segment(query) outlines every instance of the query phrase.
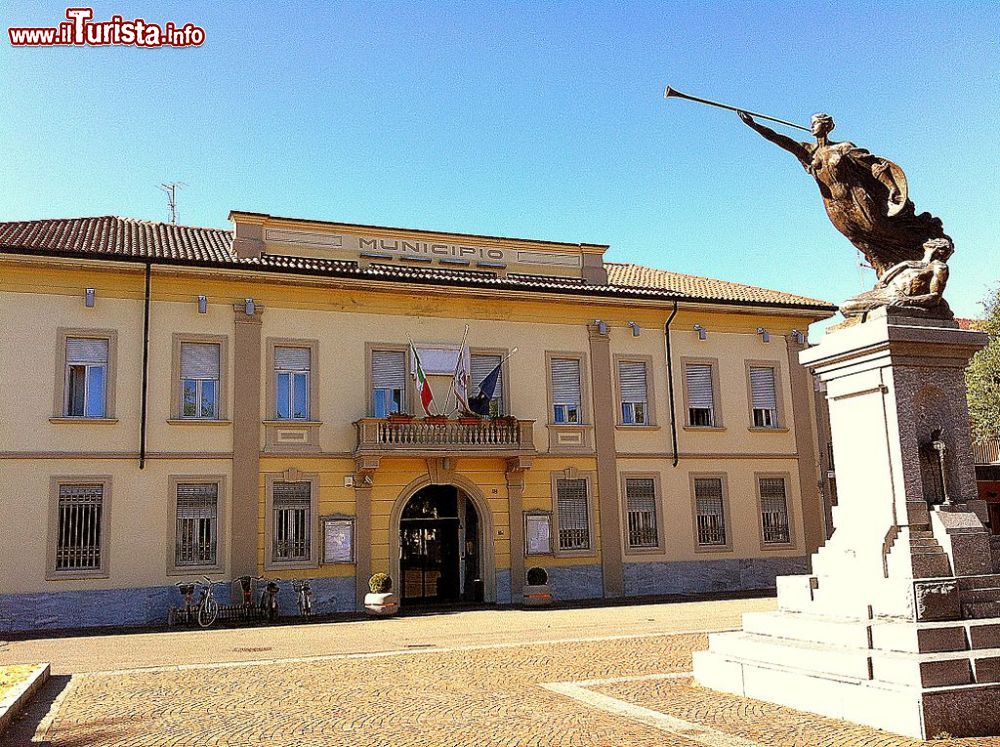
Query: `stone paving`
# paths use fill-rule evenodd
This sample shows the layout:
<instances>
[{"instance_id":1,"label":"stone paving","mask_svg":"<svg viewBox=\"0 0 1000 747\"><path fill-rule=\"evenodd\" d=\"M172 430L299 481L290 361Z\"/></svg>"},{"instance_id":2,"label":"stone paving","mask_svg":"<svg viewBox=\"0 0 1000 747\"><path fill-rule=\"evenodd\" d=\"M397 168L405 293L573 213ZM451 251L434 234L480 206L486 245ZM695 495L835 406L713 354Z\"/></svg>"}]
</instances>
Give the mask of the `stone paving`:
<instances>
[{"instance_id":1,"label":"stone paving","mask_svg":"<svg viewBox=\"0 0 1000 747\"><path fill-rule=\"evenodd\" d=\"M581 611L582 632L591 635L600 626L606 635L574 640L543 633L552 625L561 633L567 610L506 618L516 633L502 640L470 643L455 632L453 645L429 643L424 648L344 652L271 661L225 661L232 649L219 648L212 660L178 666L81 673L69 679L53 708L42 703L37 710L49 710L49 718L11 731L12 744L50 744L54 747L93 745L356 745L360 746L461 745L587 746L660 745L667 747L915 747L924 743L767 704L703 690L690 683L691 653L707 645L705 633L654 634L636 631L625 637L612 637L619 619L651 620L669 611L670 605L645 608L610 608ZM128 641L148 640L146 636L114 637L137 665L158 660L157 646L175 648L198 633L151 636L150 651L133 650ZM408 618L385 625L364 622L348 639L366 634L372 645L383 643L382 633L434 625L435 618ZM734 610L723 603L702 603L705 628L734 623ZM1000 747L999 739L932 741L935 747ZM456 631L482 613L463 613L437 622ZM297 636L305 627L257 630L253 635ZM219 631L227 646L249 631ZM341 625L311 626L333 637ZM761 600L744 600L744 608L761 607ZM97 649L108 641L92 638Z\"/></svg>"}]
</instances>

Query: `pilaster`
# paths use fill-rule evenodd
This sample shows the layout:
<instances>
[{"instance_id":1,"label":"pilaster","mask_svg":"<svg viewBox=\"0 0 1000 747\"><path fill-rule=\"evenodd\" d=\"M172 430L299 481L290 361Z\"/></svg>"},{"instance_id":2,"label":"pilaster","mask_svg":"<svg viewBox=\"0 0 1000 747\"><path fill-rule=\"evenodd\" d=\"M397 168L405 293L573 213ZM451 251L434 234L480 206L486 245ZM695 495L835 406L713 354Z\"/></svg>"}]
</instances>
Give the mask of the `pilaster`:
<instances>
[{"instance_id":1,"label":"pilaster","mask_svg":"<svg viewBox=\"0 0 1000 747\"><path fill-rule=\"evenodd\" d=\"M233 577L257 574L257 556L260 471L261 377L261 317L264 311L263 304L254 304L249 315L247 304L234 304L234 354L233 421L232 492L230 551L230 572Z\"/></svg>"}]
</instances>

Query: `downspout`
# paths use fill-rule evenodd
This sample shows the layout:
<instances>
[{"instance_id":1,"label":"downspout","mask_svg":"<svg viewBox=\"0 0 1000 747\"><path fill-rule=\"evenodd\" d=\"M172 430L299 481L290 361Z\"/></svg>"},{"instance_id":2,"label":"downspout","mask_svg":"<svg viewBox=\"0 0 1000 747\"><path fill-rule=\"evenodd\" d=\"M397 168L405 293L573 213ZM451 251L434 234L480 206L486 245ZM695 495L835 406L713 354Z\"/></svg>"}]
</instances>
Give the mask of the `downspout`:
<instances>
[{"instance_id":1,"label":"downspout","mask_svg":"<svg viewBox=\"0 0 1000 747\"><path fill-rule=\"evenodd\" d=\"M668 379L668 388L673 461L672 466L676 468L679 463L677 430L676 425L676 413L670 333L670 326L677 313L679 303L674 299L673 309L664 327L665 341L665 351Z\"/></svg>"},{"instance_id":2,"label":"downspout","mask_svg":"<svg viewBox=\"0 0 1000 747\"><path fill-rule=\"evenodd\" d=\"M144 469L146 455L147 405L148 393L148 365L149 343L150 296L151 278L151 263L147 262L145 268L144 312L143 331L142 379L141 386L141 412L140 435L139 468Z\"/></svg>"}]
</instances>

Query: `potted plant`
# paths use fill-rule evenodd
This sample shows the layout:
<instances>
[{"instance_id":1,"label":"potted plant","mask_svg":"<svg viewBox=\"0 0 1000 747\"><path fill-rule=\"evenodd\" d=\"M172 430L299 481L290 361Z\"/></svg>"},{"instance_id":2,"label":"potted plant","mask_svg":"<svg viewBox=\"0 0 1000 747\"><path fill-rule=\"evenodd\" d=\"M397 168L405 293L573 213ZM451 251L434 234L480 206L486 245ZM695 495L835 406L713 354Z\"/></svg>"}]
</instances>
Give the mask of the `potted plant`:
<instances>
[{"instance_id":1,"label":"potted plant","mask_svg":"<svg viewBox=\"0 0 1000 747\"><path fill-rule=\"evenodd\" d=\"M449 419L449 415L442 415L429 415L424 418L424 421L429 424L439 425L448 423Z\"/></svg>"},{"instance_id":2,"label":"potted plant","mask_svg":"<svg viewBox=\"0 0 1000 747\"><path fill-rule=\"evenodd\" d=\"M410 423L414 418L413 414L394 412L389 414L388 418L389 422L396 423Z\"/></svg>"},{"instance_id":3,"label":"potted plant","mask_svg":"<svg viewBox=\"0 0 1000 747\"><path fill-rule=\"evenodd\" d=\"M551 604L553 599L548 583L548 575L544 568L538 567L531 567L526 573L526 583L523 589L523 605L530 607L545 606Z\"/></svg>"},{"instance_id":4,"label":"potted plant","mask_svg":"<svg viewBox=\"0 0 1000 747\"><path fill-rule=\"evenodd\" d=\"M465 425L478 425L483 419L479 416L474 414L466 413L462 413L459 418L459 423Z\"/></svg>"},{"instance_id":5,"label":"potted plant","mask_svg":"<svg viewBox=\"0 0 1000 747\"><path fill-rule=\"evenodd\" d=\"M375 573L369 580L369 593L365 595L364 603L366 611L370 614L380 616L394 615L398 610L398 598L391 592L392 584L390 576L384 573Z\"/></svg>"}]
</instances>

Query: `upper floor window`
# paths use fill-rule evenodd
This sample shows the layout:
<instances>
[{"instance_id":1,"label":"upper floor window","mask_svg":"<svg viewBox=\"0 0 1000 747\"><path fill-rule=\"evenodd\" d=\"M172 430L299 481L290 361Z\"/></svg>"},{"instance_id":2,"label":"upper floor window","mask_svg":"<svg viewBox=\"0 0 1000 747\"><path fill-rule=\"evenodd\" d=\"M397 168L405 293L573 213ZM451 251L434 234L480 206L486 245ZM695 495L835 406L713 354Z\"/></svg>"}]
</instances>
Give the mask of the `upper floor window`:
<instances>
[{"instance_id":1,"label":"upper floor window","mask_svg":"<svg viewBox=\"0 0 1000 747\"><path fill-rule=\"evenodd\" d=\"M400 350L372 350L371 355L372 415L377 418L384 418L391 414L406 412L406 353Z\"/></svg>"},{"instance_id":2,"label":"upper floor window","mask_svg":"<svg viewBox=\"0 0 1000 747\"><path fill-rule=\"evenodd\" d=\"M698 427L713 427L717 425L713 376L713 366L709 363L688 363L685 369L685 375L687 391L688 419L688 425Z\"/></svg>"},{"instance_id":3,"label":"upper floor window","mask_svg":"<svg viewBox=\"0 0 1000 747\"><path fill-rule=\"evenodd\" d=\"M551 388L552 396L552 415L554 423L582 423L581 402L581 371L580 360L575 358L557 358L553 357L550 363Z\"/></svg>"},{"instance_id":4,"label":"upper floor window","mask_svg":"<svg viewBox=\"0 0 1000 747\"><path fill-rule=\"evenodd\" d=\"M274 346L275 383L275 415L277 419L293 419L308 420L310 416L310 400L311 352L309 347Z\"/></svg>"},{"instance_id":5,"label":"upper floor window","mask_svg":"<svg viewBox=\"0 0 1000 747\"><path fill-rule=\"evenodd\" d=\"M647 387L647 375L646 364L641 361L620 361L618 365L621 416L623 425L646 425L650 423L649 415Z\"/></svg>"},{"instance_id":6,"label":"upper floor window","mask_svg":"<svg viewBox=\"0 0 1000 747\"><path fill-rule=\"evenodd\" d=\"M501 363L502 357L498 354L479 354L473 353L470 357L470 397L478 394L480 385L493 371ZM489 416L494 417L506 415L505 405L503 398L503 371L501 367L498 375L495 388L489 404Z\"/></svg>"},{"instance_id":7,"label":"upper floor window","mask_svg":"<svg viewBox=\"0 0 1000 747\"><path fill-rule=\"evenodd\" d=\"M630 548L658 548L658 535L655 482L653 478L625 478L625 485L627 520L627 543Z\"/></svg>"},{"instance_id":8,"label":"upper floor window","mask_svg":"<svg viewBox=\"0 0 1000 747\"><path fill-rule=\"evenodd\" d=\"M785 481L784 477L759 477L758 482L763 540L764 544L787 544L791 541Z\"/></svg>"},{"instance_id":9,"label":"upper floor window","mask_svg":"<svg viewBox=\"0 0 1000 747\"><path fill-rule=\"evenodd\" d=\"M779 428L775 368L770 366L760 366L750 365L749 370L751 396L752 418L753 426L759 428Z\"/></svg>"},{"instance_id":10,"label":"upper floor window","mask_svg":"<svg viewBox=\"0 0 1000 747\"><path fill-rule=\"evenodd\" d=\"M107 413L108 366L109 354L109 339L66 337L66 359L64 415L72 417L81 417L104 418Z\"/></svg>"},{"instance_id":11,"label":"upper floor window","mask_svg":"<svg viewBox=\"0 0 1000 747\"><path fill-rule=\"evenodd\" d=\"M219 394L221 347L219 343L206 343L182 342L180 346L181 414L182 418L217 419L219 415Z\"/></svg>"},{"instance_id":12,"label":"upper floor window","mask_svg":"<svg viewBox=\"0 0 1000 747\"><path fill-rule=\"evenodd\" d=\"M558 548L562 551L589 550L591 545L589 515L588 481L584 478L561 478L556 480L558 537Z\"/></svg>"}]
</instances>

